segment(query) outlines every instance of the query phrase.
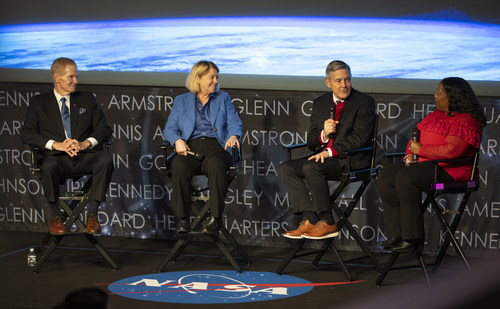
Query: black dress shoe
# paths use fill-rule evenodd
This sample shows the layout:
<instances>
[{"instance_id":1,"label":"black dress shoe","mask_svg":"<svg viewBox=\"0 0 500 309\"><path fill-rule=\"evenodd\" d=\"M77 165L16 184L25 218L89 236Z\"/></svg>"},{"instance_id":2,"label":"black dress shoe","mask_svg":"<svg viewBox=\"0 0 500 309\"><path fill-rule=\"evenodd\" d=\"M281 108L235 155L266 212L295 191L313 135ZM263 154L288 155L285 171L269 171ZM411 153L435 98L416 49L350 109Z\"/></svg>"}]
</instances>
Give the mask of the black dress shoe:
<instances>
[{"instance_id":1,"label":"black dress shoe","mask_svg":"<svg viewBox=\"0 0 500 309\"><path fill-rule=\"evenodd\" d=\"M418 240L404 240L399 244L393 247L392 246L392 251L395 252L401 252L399 253L410 252L421 251L423 248L423 240L422 240L416 239Z\"/></svg>"},{"instance_id":2,"label":"black dress shoe","mask_svg":"<svg viewBox=\"0 0 500 309\"><path fill-rule=\"evenodd\" d=\"M212 216L211 216L207 219L208 220L204 222L202 232L205 233L214 233L218 232L219 226L218 218L216 218Z\"/></svg>"},{"instance_id":3,"label":"black dress shoe","mask_svg":"<svg viewBox=\"0 0 500 309\"><path fill-rule=\"evenodd\" d=\"M177 233L185 233L189 232L190 228L190 224L188 220L186 219L182 219L178 222Z\"/></svg>"},{"instance_id":4,"label":"black dress shoe","mask_svg":"<svg viewBox=\"0 0 500 309\"><path fill-rule=\"evenodd\" d=\"M397 245L402 241L401 237L393 237L381 242L380 240L379 245L385 250L391 250L392 248L393 247Z\"/></svg>"}]
</instances>

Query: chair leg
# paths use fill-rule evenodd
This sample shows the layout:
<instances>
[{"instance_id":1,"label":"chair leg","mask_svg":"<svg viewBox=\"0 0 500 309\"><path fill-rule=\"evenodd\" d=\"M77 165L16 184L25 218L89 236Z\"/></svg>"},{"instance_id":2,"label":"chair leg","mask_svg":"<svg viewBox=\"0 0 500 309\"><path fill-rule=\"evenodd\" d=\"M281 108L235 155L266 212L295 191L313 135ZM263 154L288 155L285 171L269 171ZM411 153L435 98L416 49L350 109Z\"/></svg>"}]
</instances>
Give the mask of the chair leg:
<instances>
[{"instance_id":1,"label":"chair leg","mask_svg":"<svg viewBox=\"0 0 500 309\"><path fill-rule=\"evenodd\" d=\"M249 265L253 262L251 260L245 251L241 246L240 244L235 241L235 240L226 228L225 226L221 225L220 227L220 231L228 242L229 242L233 249L233 252L236 251L238 252L240 256L244 259L247 264L248 265Z\"/></svg>"},{"instance_id":2,"label":"chair leg","mask_svg":"<svg viewBox=\"0 0 500 309\"><path fill-rule=\"evenodd\" d=\"M290 251L290 252L286 258L281 265L277 268L276 273L280 276L286 267L296 255L297 253L302 247L305 243L306 240L304 239L300 239L294 249Z\"/></svg>"},{"instance_id":3,"label":"chair leg","mask_svg":"<svg viewBox=\"0 0 500 309\"><path fill-rule=\"evenodd\" d=\"M175 244L166 257L162 261L157 268L158 272L161 272L170 262L174 262L187 246L194 236L199 235L209 236L216 244L221 251L238 273L242 271L232 254L237 251L248 264L252 263L249 257L243 249L236 241L225 227L221 223L219 226L219 232L212 234L205 234L199 231L202 224L202 222L210 212L209 204L203 199L192 199L191 211L195 216L190 226L191 230L188 234L189 236L180 238ZM229 249L220 237L224 237L229 243L230 248Z\"/></svg>"},{"instance_id":4,"label":"chair leg","mask_svg":"<svg viewBox=\"0 0 500 309\"><path fill-rule=\"evenodd\" d=\"M420 265L421 269L425 276L428 284L430 288L431 285L426 265L421 252L419 249L416 253L415 253Z\"/></svg>"},{"instance_id":5,"label":"chair leg","mask_svg":"<svg viewBox=\"0 0 500 309\"><path fill-rule=\"evenodd\" d=\"M354 239L357 244L362 250L364 254L368 257L373 265L380 274L382 272L382 268L375 257L359 234L357 232L352 225L346 218L345 221L344 225L348 230L350 234Z\"/></svg>"},{"instance_id":6,"label":"chair leg","mask_svg":"<svg viewBox=\"0 0 500 309\"><path fill-rule=\"evenodd\" d=\"M117 264L115 262L109 254L101 244L96 238L94 235L88 234L84 234L86 238L94 247L101 255L110 265L113 269L113 270L117 270L118 268Z\"/></svg>"},{"instance_id":7,"label":"chair leg","mask_svg":"<svg viewBox=\"0 0 500 309\"><path fill-rule=\"evenodd\" d=\"M455 238L450 236L451 231L449 230L448 230L444 241L436 258L432 268L432 273L436 272L440 265L445 255L447 250L449 247L450 243L453 243L453 246L456 252L470 272L471 268L463 251L463 250L456 240Z\"/></svg>"},{"instance_id":8,"label":"chair leg","mask_svg":"<svg viewBox=\"0 0 500 309\"><path fill-rule=\"evenodd\" d=\"M339 205L335 202L349 182L341 182L332 196L332 208L334 212L339 218L339 220L337 224L339 232L344 228L346 228L354 239L357 244L362 250L365 255L369 258L371 262L379 273L382 273L382 268L371 251L369 249L365 242L361 237L356 230L349 221L348 219L355 207L358 203L365 190L370 182L370 179L364 179L361 183L354 195L352 200L344 210L341 209Z\"/></svg>"},{"instance_id":9,"label":"chair leg","mask_svg":"<svg viewBox=\"0 0 500 309\"><path fill-rule=\"evenodd\" d=\"M52 235L49 231L45 236L43 240L37 245L35 251L37 255L41 256L41 255L43 251L45 246L47 246L50 240L54 237L56 237L56 235Z\"/></svg>"},{"instance_id":10,"label":"chair leg","mask_svg":"<svg viewBox=\"0 0 500 309\"><path fill-rule=\"evenodd\" d=\"M316 255L312 263L315 267L318 265L321 259L328 250L329 248L333 251L339 267L346 276L349 282L353 281L353 277L352 276L348 270L336 247L334 243L335 239L326 239L322 247Z\"/></svg>"},{"instance_id":11,"label":"chair leg","mask_svg":"<svg viewBox=\"0 0 500 309\"><path fill-rule=\"evenodd\" d=\"M47 243L46 242L47 247L44 251L42 246L41 249L42 253L40 257L37 261L33 269L32 270L33 273L37 273L38 270L42 265L48 257L57 246L62 239L64 237L61 235L50 235L49 233L49 239ZM44 240L44 243L46 239L47 241L47 236ZM41 245L45 247L45 244Z\"/></svg>"},{"instance_id":12,"label":"chair leg","mask_svg":"<svg viewBox=\"0 0 500 309\"><path fill-rule=\"evenodd\" d=\"M377 287L380 287L383 281L388 273L389 272L396 261L400 254L399 252L393 252L390 258L382 272L380 273L377 279L376 284Z\"/></svg>"},{"instance_id":13,"label":"chair leg","mask_svg":"<svg viewBox=\"0 0 500 309\"><path fill-rule=\"evenodd\" d=\"M222 242L220 238L216 235L211 235L212 240L214 241L219 248L229 261L234 268L235 268L238 273L241 273L242 269L241 268L229 251L226 247Z\"/></svg>"},{"instance_id":14,"label":"chair leg","mask_svg":"<svg viewBox=\"0 0 500 309\"><path fill-rule=\"evenodd\" d=\"M337 264L338 264L342 271L346 276L347 277L347 281L349 282L353 281L353 277L352 276L348 270L337 249L333 242L332 240L332 242L328 242L330 247L334 253L335 256L337 260Z\"/></svg>"},{"instance_id":15,"label":"chair leg","mask_svg":"<svg viewBox=\"0 0 500 309\"><path fill-rule=\"evenodd\" d=\"M471 268L460 245L455 238L454 235L466 206L466 205L471 194L471 192L467 192L463 197L460 205L458 209L458 213L454 217L452 222L449 226L446 220L435 200L431 201L434 210L442 226L446 231L445 239L435 260L432 270L432 272L436 272L440 265L442 261L451 242L455 250L462 260L468 269L471 270Z\"/></svg>"},{"instance_id":16,"label":"chair leg","mask_svg":"<svg viewBox=\"0 0 500 309\"><path fill-rule=\"evenodd\" d=\"M190 236L189 237L180 239L175 243L174 247L170 250L168 254L162 261L157 268L158 272L162 272L166 265L171 262L175 262L175 261L180 254L191 240L194 237Z\"/></svg>"},{"instance_id":17,"label":"chair leg","mask_svg":"<svg viewBox=\"0 0 500 309\"><path fill-rule=\"evenodd\" d=\"M323 244L322 248L320 250L316 255L312 263L314 265L312 266L317 266L322 258L326 252L330 247L330 246L329 242L332 241L332 242L335 240L331 239L326 239Z\"/></svg>"}]
</instances>

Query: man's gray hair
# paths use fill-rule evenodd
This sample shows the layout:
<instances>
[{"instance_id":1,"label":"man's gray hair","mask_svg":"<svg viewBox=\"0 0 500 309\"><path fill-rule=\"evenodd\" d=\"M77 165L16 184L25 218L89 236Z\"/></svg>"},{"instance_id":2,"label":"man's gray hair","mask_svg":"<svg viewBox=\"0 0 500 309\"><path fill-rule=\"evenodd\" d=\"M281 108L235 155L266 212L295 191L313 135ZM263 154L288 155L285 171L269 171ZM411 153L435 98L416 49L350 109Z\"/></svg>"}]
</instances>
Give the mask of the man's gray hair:
<instances>
[{"instance_id":1,"label":"man's gray hair","mask_svg":"<svg viewBox=\"0 0 500 309\"><path fill-rule=\"evenodd\" d=\"M349 65L342 61L338 60L334 60L329 63L326 69L326 77L330 78L330 73L341 69L346 69L348 70L350 75L351 75L351 71Z\"/></svg>"}]
</instances>

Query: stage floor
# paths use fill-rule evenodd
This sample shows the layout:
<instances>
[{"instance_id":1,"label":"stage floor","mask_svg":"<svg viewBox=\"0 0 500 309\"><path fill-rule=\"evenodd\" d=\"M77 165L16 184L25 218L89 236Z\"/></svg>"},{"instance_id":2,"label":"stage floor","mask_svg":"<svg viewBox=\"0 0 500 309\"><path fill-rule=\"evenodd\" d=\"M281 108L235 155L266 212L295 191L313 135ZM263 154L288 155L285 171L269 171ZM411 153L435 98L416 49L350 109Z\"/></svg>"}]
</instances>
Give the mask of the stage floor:
<instances>
[{"instance_id":1,"label":"stage floor","mask_svg":"<svg viewBox=\"0 0 500 309\"><path fill-rule=\"evenodd\" d=\"M140 308L164 308L168 306L175 308L222 308L237 305L238 309L266 307L281 308L400 308L490 308L487 303L500 301L500 267L496 266L498 258L471 258L473 272L467 272L454 256L446 256L442 267L432 278L432 289L428 287L420 268L412 268L393 270L387 276L382 287L376 287L375 282L379 273L369 264L368 259L347 263L348 267L354 277L354 282L346 282L346 277L334 263L333 256L327 255L318 267L314 267L307 257L292 261L282 274L304 279L315 285L310 291L300 295L274 300L247 302L235 304L183 304L133 299L115 294L109 294L109 303L113 309ZM157 267L172 247L173 241L108 237L99 237L99 241L105 246L120 268L114 271L83 237L65 237L35 275L25 263L29 248L37 244L46 234L40 233L2 231L0 239L0 270L2 286L0 290L0 308L51 308L62 301L67 293L84 287L97 287L108 293L108 284L122 279L148 274L157 274ZM176 263L167 265L163 272L232 270L231 265L212 242L193 242L178 259ZM254 263L246 265L240 260L244 271L274 273L290 248L244 247ZM416 258L409 254L400 256L397 265L416 265ZM379 263L384 265L389 257L389 253L376 253ZM342 252L342 258L347 259L358 256L359 252ZM427 257L430 263L432 257Z\"/></svg>"}]
</instances>

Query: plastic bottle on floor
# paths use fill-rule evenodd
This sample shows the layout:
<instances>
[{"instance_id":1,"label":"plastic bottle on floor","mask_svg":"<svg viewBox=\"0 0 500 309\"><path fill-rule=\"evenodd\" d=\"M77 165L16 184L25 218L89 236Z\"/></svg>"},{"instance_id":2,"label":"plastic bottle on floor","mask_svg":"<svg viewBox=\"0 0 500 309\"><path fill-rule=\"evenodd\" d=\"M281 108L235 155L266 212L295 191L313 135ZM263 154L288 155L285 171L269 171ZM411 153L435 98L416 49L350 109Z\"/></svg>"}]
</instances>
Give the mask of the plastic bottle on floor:
<instances>
[{"instance_id":1,"label":"plastic bottle on floor","mask_svg":"<svg viewBox=\"0 0 500 309\"><path fill-rule=\"evenodd\" d=\"M30 248L29 254L28 254L27 258L27 262L28 266L33 267L36 265L36 254L34 250L34 248Z\"/></svg>"}]
</instances>

